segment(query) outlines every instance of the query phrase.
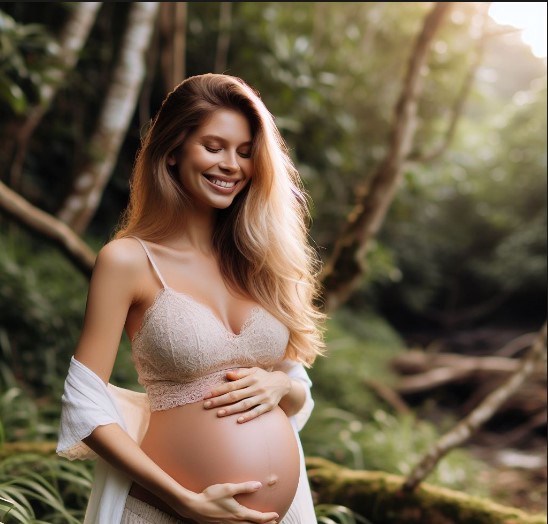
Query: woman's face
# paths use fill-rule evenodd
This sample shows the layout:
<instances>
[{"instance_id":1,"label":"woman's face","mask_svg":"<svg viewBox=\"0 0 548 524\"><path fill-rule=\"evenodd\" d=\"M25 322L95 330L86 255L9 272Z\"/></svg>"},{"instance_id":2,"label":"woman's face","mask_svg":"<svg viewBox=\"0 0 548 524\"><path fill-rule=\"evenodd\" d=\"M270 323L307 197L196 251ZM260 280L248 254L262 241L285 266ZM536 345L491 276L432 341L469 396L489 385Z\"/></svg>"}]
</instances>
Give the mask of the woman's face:
<instances>
[{"instance_id":1,"label":"woman's face","mask_svg":"<svg viewBox=\"0 0 548 524\"><path fill-rule=\"evenodd\" d=\"M242 191L253 175L253 162L251 158L252 138L249 122L244 115L237 111L226 109L219 109L213 113L206 122L187 138L181 148L168 158L168 164L176 167L179 181L197 208L222 209L229 207L238 193Z\"/></svg>"}]
</instances>

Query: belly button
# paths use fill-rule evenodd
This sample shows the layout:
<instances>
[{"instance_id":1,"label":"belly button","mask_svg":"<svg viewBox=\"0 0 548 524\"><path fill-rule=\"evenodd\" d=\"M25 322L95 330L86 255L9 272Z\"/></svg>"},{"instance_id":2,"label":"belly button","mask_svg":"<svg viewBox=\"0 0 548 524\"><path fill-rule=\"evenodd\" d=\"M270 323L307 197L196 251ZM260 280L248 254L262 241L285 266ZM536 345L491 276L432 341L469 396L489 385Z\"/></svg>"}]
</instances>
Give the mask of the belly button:
<instances>
[{"instance_id":1,"label":"belly button","mask_svg":"<svg viewBox=\"0 0 548 524\"><path fill-rule=\"evenodd\" d=\"M271 474L267 479L267 485L270 487L274 486L278 481L278 476L274 474Z\"/></svg>"}]
</instances>

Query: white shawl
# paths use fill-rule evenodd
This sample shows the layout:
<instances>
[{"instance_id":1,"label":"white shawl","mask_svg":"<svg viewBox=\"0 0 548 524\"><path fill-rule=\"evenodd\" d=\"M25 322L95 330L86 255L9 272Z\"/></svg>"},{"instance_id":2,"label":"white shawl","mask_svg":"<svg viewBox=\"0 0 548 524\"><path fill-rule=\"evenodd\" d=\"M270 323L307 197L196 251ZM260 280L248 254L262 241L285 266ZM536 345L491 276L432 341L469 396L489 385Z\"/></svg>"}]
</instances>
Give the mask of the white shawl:
<instances>
[{"instance_id":1,"label":"white shawl","mask_svg":"<svg viewBox=\"0 0 548 524\"><path fill-rule=\"evenodd\" d=\"M96 427L113 423L119 424L139 445L148 427L150 412L148 399L145 393L140 393L117 387L111 384L106 385L94 372L72 357L62 396L62 409L57 454L71 460L97 458L96 454L82 442ZM120 522L131 483L131 479L113 468L100 458L98 458L92 490L83 524L114 524ZM311 383L303 365L285 359L276 369L286 372L289 377L301 381L306 388L306 401L301 410L290 419L297 437L301 454L301 475L299 491L304 503L311 508L311 499L304 469L302 450L297 432L304 426L312 411L314 403L310 393Z\"/></svg>"}]
</instances>

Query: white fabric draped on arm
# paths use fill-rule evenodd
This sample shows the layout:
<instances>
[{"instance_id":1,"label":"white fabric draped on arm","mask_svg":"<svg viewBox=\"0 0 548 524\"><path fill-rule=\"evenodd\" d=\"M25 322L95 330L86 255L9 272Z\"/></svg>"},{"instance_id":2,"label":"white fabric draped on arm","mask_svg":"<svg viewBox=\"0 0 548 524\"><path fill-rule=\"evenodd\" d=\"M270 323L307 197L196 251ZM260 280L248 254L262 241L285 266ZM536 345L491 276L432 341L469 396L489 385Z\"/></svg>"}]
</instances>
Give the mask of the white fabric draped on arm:
<instances>
[{"instance_id":1,"label":"white fabric draped on arm","mask_svg":"<svg viewBox=\"0 0 548 524\"><path fill-rule=\"evenodd\" d=\"M89 459L98 457L82 440L91 434L93 430L99 426L115 423L120 425L136 442L140 443L146 431L150 415L149 403L146 394L128 390L104 383L94 372L72 356L62 398L62 407L57 454L70 459ZM112 524L120 522L131 480L99 458L96 468L92 490L86 511L84 524Z\"/></svg>"},{"instance_id":2,"label":"white fabric draped on arm","mask_svg":"<svg viewBox=\"0 0 548 524\"><path fill-rule=\"evenodd\" d=\"M307 373L303 364L289 359L285 359L274 367L275 370L285 372L290 378L298 381L305 386L306 397L305 402L300 410L294 415L290 419L295 428L299 431L302 429L308 420L314 408L314 402L311 395L311 391L312 383Z\"/></svg>"},{"instance_id":3,"label":"white fabric draped on arm","mask_svg":"<svg viewBox=\"0 0 548 524\"><path fill-rule=\"evenodd\" d=\"M94 429L99 426L115 423L119 424L135 441L140 443L148 425L150 411L146 394L123 389L110 384L106 385L93 371L72 356L62 398L62 408L57 453L61 456L71 459L92 459L98 457L82 440L90 435Z\"/></svg>"}]
</instances>

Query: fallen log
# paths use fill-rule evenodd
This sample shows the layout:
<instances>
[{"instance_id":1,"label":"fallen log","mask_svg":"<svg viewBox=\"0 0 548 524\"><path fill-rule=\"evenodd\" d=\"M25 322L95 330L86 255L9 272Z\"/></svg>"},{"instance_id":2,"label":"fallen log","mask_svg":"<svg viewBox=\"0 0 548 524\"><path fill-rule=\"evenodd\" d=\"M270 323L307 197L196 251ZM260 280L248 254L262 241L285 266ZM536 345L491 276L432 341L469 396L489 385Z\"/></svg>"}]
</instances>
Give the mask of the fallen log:
<instances>
[{"instance_id":1,"label":"fallen log","mask_svg":"<svg viewBox=\"0 0 548 524\"><path fill-rule=\"evenodd\" d=\"M515 372L520 366L520 360L506 357L473 357L455 354L432 354L417 350L412 350L394 358L391 363L393 369L403 376L399 380L396 389L400 394L409 394L427 391L449 384L474 379L481 382L491 379L503 379ZM545 387L547 374L546 366L540 366L532 373L531 380L537 381Z\"/></svg>"},{"instance_id":2,"label":"fallen log","mask_svg":"<svg viewBox=\"0 0 548 524\"><path fill-rule=\"evenodd\" d=\"M0 460L11 456L23 454L31 454L43 456L54 455L56 448L56 442L48 441L42 441L30 442L23 441L19 442L5 442L0 445Z\"/></svg>"},{"instance_id":3,"label":"fallen log","mask_svg":"<svg viewBox=\"0 0 548 524\"><path fill-rule=\"evenodd\" d=\"M423 483L415 492L403 492L402 487L405 481L403 477L376 471L357 471L344 468L322 458L308 457L306 461L308 476L318 502L343 505L376 524L547 524L546 515L531 515L518 509L504 506L482 498L470 496L464 493Z\"/></svg>"},{"instance_id":4,"label":"fallen log","mask_svg":"<svg viewBox=\"0 0 548 524\"><path fill-rule=\"evenodd\" d=\"M539 332L530 350L520 361L520 367L505 382L483 399L479 405L463 419L458 422L454 428L444 434L423 457L410 473L404 485L404 490L413 491L427 476L441 459L450 451L466 442L483 425L497 413L500 409L519 389L531 376L540 362L546 358L547 323L545 322Z\"/></svg>"}]
</instances>

